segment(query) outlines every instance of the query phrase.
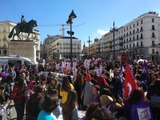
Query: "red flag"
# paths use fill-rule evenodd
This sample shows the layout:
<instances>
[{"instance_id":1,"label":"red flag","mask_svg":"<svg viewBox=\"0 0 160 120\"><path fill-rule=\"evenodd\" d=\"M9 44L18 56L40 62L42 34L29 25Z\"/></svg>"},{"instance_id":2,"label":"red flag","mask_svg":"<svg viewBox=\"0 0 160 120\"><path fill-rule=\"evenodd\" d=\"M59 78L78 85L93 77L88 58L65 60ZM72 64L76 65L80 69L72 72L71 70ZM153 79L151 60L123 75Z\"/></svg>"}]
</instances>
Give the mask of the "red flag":
<instances>
[{"instance_id":1,"label":"red flag","mask_svg":"<svg viewBox=\"0 0 160 120\"><path fill-rule=\"evenodd\" d=\"M127 99L132 91L137 88L138 88L136 81L136 80L133 75L128 64L127 63L125 73L126 77L124 83L124 98Z\"/></svg>"}]
</instances>

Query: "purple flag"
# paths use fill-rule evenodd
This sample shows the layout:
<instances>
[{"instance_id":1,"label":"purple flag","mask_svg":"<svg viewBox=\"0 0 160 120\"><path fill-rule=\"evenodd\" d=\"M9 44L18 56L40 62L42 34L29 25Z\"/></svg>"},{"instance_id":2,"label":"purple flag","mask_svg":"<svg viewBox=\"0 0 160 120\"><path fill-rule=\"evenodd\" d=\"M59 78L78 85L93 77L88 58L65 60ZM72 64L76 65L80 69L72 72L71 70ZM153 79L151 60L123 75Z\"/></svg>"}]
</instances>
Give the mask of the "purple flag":
<instances>
[{"instance_id":1,"label":"purple flag","mask_svg":"<svg viewBox=\"0 0 160 120\"><path fill-rule=\"evenodd\" d=\"M147 63L145 61L144 64L141 75L142 75L142 79L145 80L150 80L150 75L148 70Z\"/></svg>"},{"instance_id":2,"label":"purple flag","mask_svg":"<svg viewBox=\"0 0 160 120\"><path fill-rule=\"evenodd\" d=\"M123 76L124 68L122 65L118 75L116 79L116 82L121 81L123 84L123 78L122 80Z\"/></svg>"}]
</instances>

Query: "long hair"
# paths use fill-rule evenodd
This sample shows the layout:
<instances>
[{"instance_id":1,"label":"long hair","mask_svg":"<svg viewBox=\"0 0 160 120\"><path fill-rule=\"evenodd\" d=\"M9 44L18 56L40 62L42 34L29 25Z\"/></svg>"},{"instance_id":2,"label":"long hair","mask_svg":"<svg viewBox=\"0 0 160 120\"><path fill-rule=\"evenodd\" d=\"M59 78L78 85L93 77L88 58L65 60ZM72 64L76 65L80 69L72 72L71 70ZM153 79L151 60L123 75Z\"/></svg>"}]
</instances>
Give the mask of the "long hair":
<instances>
[{"instance_id":1,"label":"long hair","mask_svg":"<svg viewBox=\"0 0 160 120\"><path fill-rule=\"evenodd\" d=\"M75 85L79 86L83 85L84 82L83 75L79 73L76 78L75 83Z\"/></svg>"},{"instance_id":2,"label":"long hair","mask_svg":"<svg viewBox=\"0 0 160 120\"><path fill-rule=\"evenodd\" d=\"M68 77L63 77L62 86L61 90L64 91L69 92L71 89L70 83L68 79L66 78Z\"/></svg>"},{"instance_id":3,"label":"long hair","mask_svg":"<svg viewBox=\"0 0 160 120\"><path fill-rule=\"evenodd\" d=\"M100 108L100 104L96 102L91 102L87 108L85 116L85 120L91 120L93 113L97 108Z\"/></svg>"},{"instance_id":4,"label":"long hair","mask_svg":"<svg viewBox=\"0 0 160 120\"><path fill-rule=\"evenodd\" d=\"M52 99L52 97L48 95L46 95L43 103L43 110L44 110L50 114L51 114L51 113L58 105L57 100L56 99Z\"/></svg>"},{"instance_id":5,"label":"long hair","mask_svg":"<svg viewBox=\"0 0 160 120\"><path fill-rule=\"evenodd\" d=\"M145 98L143 90L139 89L134 89L131 93L128 99L128 101L130 104L134 104L140 101L145 99Z\"/></svg>"},{"instance_id":6,"label":"long hair","mask_svg":"<svg viewBox=\"0 0 160 120\"><path fill-rule=\"evenodd\" d=\"M70 90L72 91L69 91L67 100L63 107L62 112L63 112L63 116L64 120L71 120L72 116L72 112L75 107L77 103L77 95L76 91Z\"/></svg>"},{"instance_id":7,"label":"long hair","mask_svg":"<svg viewBox=\"0 0 160 120\"><path fill-rule=\"evenodd\" d=\"M52 88L57 89L58 87L58 81L56 77L57 76L52 76L49 84ZM52 81L56 82L53 84Z\"/></svg>"}]
</instances>

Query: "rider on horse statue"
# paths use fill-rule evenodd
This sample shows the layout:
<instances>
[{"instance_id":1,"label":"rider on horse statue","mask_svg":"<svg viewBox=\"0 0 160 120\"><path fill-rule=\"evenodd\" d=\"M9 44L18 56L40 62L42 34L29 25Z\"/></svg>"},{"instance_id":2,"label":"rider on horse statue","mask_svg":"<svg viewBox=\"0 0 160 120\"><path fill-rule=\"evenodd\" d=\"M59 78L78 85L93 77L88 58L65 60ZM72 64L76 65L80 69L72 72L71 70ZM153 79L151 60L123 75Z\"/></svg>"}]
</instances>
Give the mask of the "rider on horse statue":
<instances>
[{"instance_id":1,"label":"rider on horse statue","mask_svg":"<svg viewBox=\"0 0 160 120\"><path fill-rule=\"evenodd\" d=\"M27 39L29 39L29 35L32 33L33 35L34 33L36 37L36 34L33 30L33 28L37 26L37 24L36 20L33 20L33 19L28 22L26 22L26 19L25 21L23 14L21 17L21 22L20 23L16 23L18 24L14 26L8 36L10 38L14 39L15 35L16 36L21 40L21 37L19 36L20 32L27 33L28 33Z\"/></svg>"},{"instance_id":2,"label":"rider on horse statue","mask_svg":"<svg viewBox=\"0 0 160 120\"><path fill-rule=\"evenodd\" d=\"M24 29L24 27L26 23L26 21L23 15L21 17L21 27L23 31Z\"/></svg>"}]
</instances>

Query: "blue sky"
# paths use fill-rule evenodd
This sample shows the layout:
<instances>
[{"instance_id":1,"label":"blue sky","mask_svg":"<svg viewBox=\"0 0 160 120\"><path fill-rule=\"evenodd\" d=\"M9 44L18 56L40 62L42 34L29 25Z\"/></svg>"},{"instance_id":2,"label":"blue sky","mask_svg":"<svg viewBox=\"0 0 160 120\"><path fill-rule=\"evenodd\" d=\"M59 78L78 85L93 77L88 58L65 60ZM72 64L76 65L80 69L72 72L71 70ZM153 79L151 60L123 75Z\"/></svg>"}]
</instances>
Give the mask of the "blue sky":
<instances>
[{"instance_id":1,"label":"blue sky","mask_svg":"<svg viewBox=\"0 0 160 120\"><path fill-rule=\"evenodd\" d=\"M73 27L73 31L75 32L74 36L82 40L82 44L87 41L89 36L91 36L90 37L92 41L96 38L100 38L103 31L108 31L112 28L113 21L115 21L116 27L120 27L141 15L147 12L151 11L155 11L159 13L160 15L160 0L0 0L0 21L2 21L9 20L17 23L20 22L21 15L25 16L26 21L33 19L37 20L38 25L39 25L36 29L40 31L41 35L41 41L43 41L47 36L48 35L53 35L62 34L60 30L62 26L57 26L57 24L66 24L66 22L71 11L73 9L77 16L77 18L73 20L73 26L78 25L80 26ZM68 36L67 32L68 28L65 31L65 36ZM45 26L40 26L43 25Z\"/></svg>"}]
</instances>

